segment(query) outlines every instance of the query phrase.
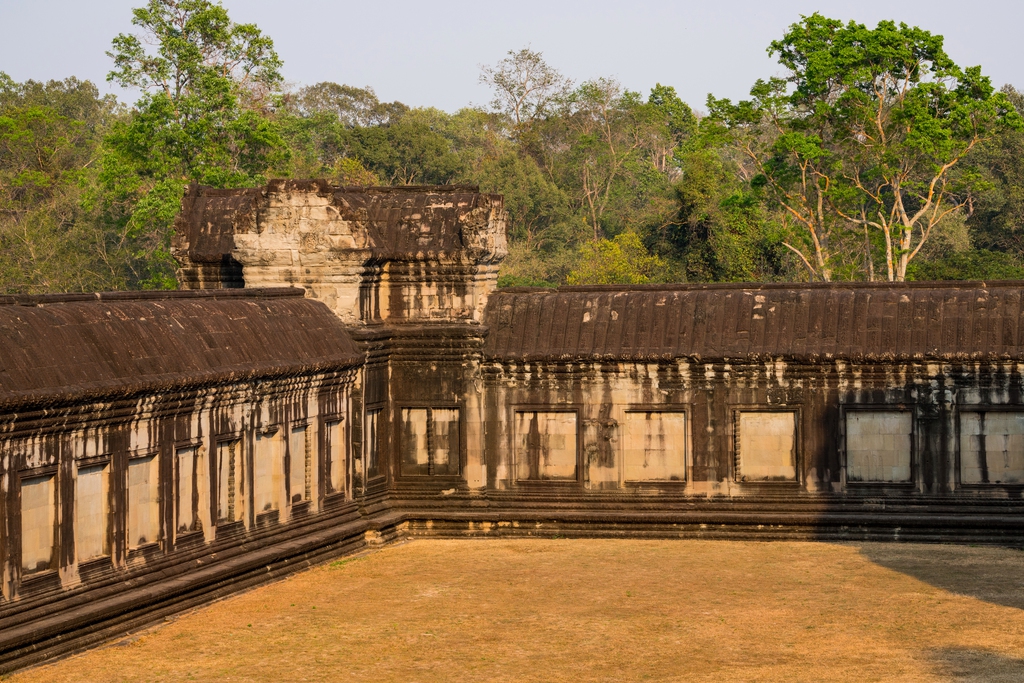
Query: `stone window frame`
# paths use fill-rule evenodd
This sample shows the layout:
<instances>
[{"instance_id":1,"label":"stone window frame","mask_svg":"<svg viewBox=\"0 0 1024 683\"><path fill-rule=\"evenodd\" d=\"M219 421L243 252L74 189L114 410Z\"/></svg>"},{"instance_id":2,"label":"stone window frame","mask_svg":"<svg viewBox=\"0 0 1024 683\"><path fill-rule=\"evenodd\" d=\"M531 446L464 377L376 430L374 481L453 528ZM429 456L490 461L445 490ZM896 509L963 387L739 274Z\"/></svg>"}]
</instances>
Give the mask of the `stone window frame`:
<instances>
[{"instance_id":1,"label":"stone window frame","mask_svg":"<svg viewBox=\"0 0 1024 683\"><path fill-rule=\"evenodd\" d=\"M624 439L620 436L620 446L617 450L619 458L620 483L629 487L646 488L686 488L692 481L693 476L692 445L692 404L629 404L621 409L623 436L625 428L627 413L644 412L680 413L684 415L684 477L681 481L663 480L626 480L625 473Z\"/></svg>"},{"instance_id":2,"label":"stone window frame","mask_svg":"<svg viewBox=\"0 0 1024 683\"><path fill-rule=\"evenodd\" d=\"M278 501L279 507L266 510L256 510L256 503L257 445L260 441L259 436L268 441L273 447L273 440L279 438L287 438L282 422L275 421L264 424L257 424L252 431L252 461L252 485L250 489L252 500L251 504L253 525L257 527L275 524L282 520L282 510L287 505L287 501ZM284 469L284 456L282 443L281 459L282 477ZM271 466L275 466L272 461Z\"/></svg>"},{"instance_id":3,"label":"stone window frame","mask_svg":"<svg viewBox=\"0 0 1024 683\"><path fill-rule=\"evenodd\" d=\"M180 544L194 542L200 537L204 537L203 524L203 517L200 513L203 503L199 491L199 481L200 449L205 446L205 439L198 437L178 439L172 442L170 447L171 459L171 481L170 504L173 509L171 517L171 536L173 541L165 537L168 543L176 547ZM193 527L185 531L178 531L178 503L180 467L178 460L178 451L193 450L193 484L191 488L193 492ZM164 505L164 498L165 488L163 482L157 487L161 495L160 508L161 521L166 513ZM158 453L157 460L161 459Z\"/></svg>"},{"instance_id":4,"label":"stone window frame","mask_svg":"<svg viewBox=\"0 0 1024 683\"><path fill-rule=\"evenodd\" d=\"M378 401L364 405L361 417L362 423L361 463L363 488L362 495L367 495L378 490L383 490L387 483L389 453L383 438L383 430L388 428L389 407L387 401ZM377 473L371 477L369 473L369 453L370 443L368 426L370 417L374 412L378 413L375 437L376 455L375 465L377 469Z\"/></svg>"},{"instance_id":5,"label":"stone window frame","mask_svg":"<svg viewBox=\"0 0 1024 683\"><path fill-rule=\"evenodd\" d=\"M302 417L288 422L285 431L285 456L284 469L287 495L285 502L285 506L289 507L291 516L302 515L313 510L313 500L317 493L311 482L314 478L313 468L318 467L318 458L313 450L316 445L311 443L312 431L315 421ZM292 480L294 460L294 454L292 450L292 441L295 431L303 431L303 475L301 499L296 501L293 492L295 484Z\"/></svg>"},{"instance_id":6,"label":"stone window frame","mask_svg":"<svg viewBox=\"0 0 1024 683\"><path fill-rule=\"evenodd\" d=\"M557 487L563 487L582 488L584 484L584 430L583 420L584 406L578 403L556 404L534 403L512 403L511 408L511 450L512 455L511 468L513 485L517 487ZM573 413L576 417L576 456L575 477L571 479L553 479L549 480L535 479L519 479L518 474L519 455L518 442L518 435L515 429L516 421L516 414L520 412L544 412Z\"/></svg>"},{"instance_id":7,"label":"stone window frame","mask_svg":"<svg viewBox=\"0 0 1024 683\"><path fill-rule=\"evenodd\" d=\"M440 481L451 480L462 480L467 461L466 440L465 407L462 402L440 401L406 401L395 404L392 417L392 428L395 435L395 441L397 470L399 478L420 481L436 480ZM428 409L457 410L459 418L459 437L458 470L457 474L403 474L402 469L402 411L406 409Z\"/></svg>"},{"instance_id":8,"label":"stone window frame","mask_svg":"<svg viewBox=\"0 0 1024 683\"><path fill-rule=\"evenodd\" d=\"M20 590L45 590L51 583L59 582L59 570L61 566L60 552L64 533L60 512L62 506L61 489L60 465L56 463L47 465L16 470L17 492L16 519L11 521L11 529L17 531L19 542L12 544L9 551L11 567L17 574ZM52 534L53 542L51 559L49 568L25 573L23 567L22 552L23 542L21 537L23 529L21 495L22 481L39 477L52 477L54 490L54 521Z\"/></svg>"},{"instance_id":9,"label":"stone window frame","mask_svg":"<svg viewBox=\"0 0 1024 683\"><path fill-rule=\"evenodd\" d=\"M76 478L80 469L102 466L108 467L106 484L108 489L106 543L109 553L81 562L77 562L78 553L76 547L75 556L80 572L83 568L91 568L95 566L106 566L112 562L116 546L113 499L114 491L113 480L115 471L113 453L108 452L99 454L93 456L77 455L73 458ZM73 503L74 510L72 516L73 524L77 524L77 488L72 495L76 497ZM72 528L71 534L74 538L76 529Z\"/></svg>"},{"instance_id":10,"label":"stone window frame","mask_svg":"<svg viewBox=\"0 0 1024 683\"><path fill-rule=\"evenodd\" d=\"M122 485L122 505L123 525L120 532L126 558L130 561L136 558L149 557L162 550L167 539L164 521L164 517L166 513L167 498L164 479L160 474L163 468L164 459L160 448L152 448L128 451L121 476L123 480ZM157 463L158 480L156 488L158 497L158 510L159 530L157 539L138 546L133 547L128 536L130 487L129 482L129 469L132 461L145 459L153 457ZM199 442L192 440L185 440L172 443L171 450L175 452L178 448L187 447Z\"/></svg>"},{"instance_id":11,"label":"stone window frame","mask_svg":"<svg viewBox=\"0 0 1024 683\"><path fill-rule=\"evenodd\" d=\"M953 465L954 473L954 490L979 491L990 491L994 489L1003 489L1024 494L1024 484L1014 483L961 483L961 413L968 412L1015 412L1024 413L1024 404L1007 404L969 403L958 401L954 407L954 461Z\"/></svg>"},{"instance_id":12,"label":"stone window frame","mask_svg":"<svg viewBox=\"0 0 1024 683\"><path fill-rule=\"evenodd\" d=\"M352 487L352 478L353 456L352 441L350 432L351 426L350 418L351 412L347 414L343 411L317 414L318 443L317 448L316 466L320 468L324 499L331 499L348 500L353 496ZM332 480L333 472L331 468L330 453L327 442L328 434L328 426L334 423L339 423L343 448L342 460L344 464L342 479L342 488L338 490L333 489Z\"/></svg>"},{"instance_id":13,"label":"stone window frame","mask_svg":"<svg viewBox=\"0 0 1024 683\"><path fill-rule=\"evenodd\" d=\"M222 536L229 530L243 531L250 520L255 521L252 480L252 469L255 465L250 460L244 431L229 431L215 434L210 440L211 445L207 452L210 486L210 518L216 534ZM220 518L220 463L218 459L220 446L232 443L237 443L236 458L236 466L241 465L244 486L246 492L242 502L245 507L241 518L231 521ZM198 527L197 531L202 533L201 518L197 514L196 522ZM237 471L236 473L235 503L237 506Z\"/></svg>"},{"instance_id":14,"label":"stone window frame","mask_svg":"<svg viewBox=\"0 0 1024 683\"><path fill-rule=\"evenodd\" d=\"M729 417L727 431L730 473L729 478L737 486L753 489L761 488L778 489L803 489L806 484L804 475L803 430L803 404L728 403ZM795 478L789 481L744 481L740 479L739 425L740 414L746 412L794 413L794 456Z\"/></svg>"},{"instance_id":15,"label":"stone window frame","mask_svg":"<svg viewBox=\"0 0 1024 683\"><path fill-rule=\"evenodd\" d=\"M921 469L919 442L919 410L917 404L908 402L895 403L881 402L876 403L865 402L839 404L839 419L836 448L840 466L840 490L863 490L916 491L918 487L918 480ZM847 412L909 412L911 416L911 441L910 480L902 482L868 481L854 482L847 481ZM959 470L959 453L957 453L957 469Z\"/></svg>"}]
</instances>

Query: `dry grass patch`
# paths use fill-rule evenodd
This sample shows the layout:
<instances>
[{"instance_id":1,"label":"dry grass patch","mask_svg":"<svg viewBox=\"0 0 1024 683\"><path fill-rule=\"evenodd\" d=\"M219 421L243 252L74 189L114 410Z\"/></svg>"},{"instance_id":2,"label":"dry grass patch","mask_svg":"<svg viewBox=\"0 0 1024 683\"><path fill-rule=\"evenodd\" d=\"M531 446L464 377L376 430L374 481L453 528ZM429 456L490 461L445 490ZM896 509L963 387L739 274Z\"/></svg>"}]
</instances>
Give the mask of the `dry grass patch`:
<instances>
[{"instance_id":1,"label":"dry grass patch","mask_svg":"<svg viewBox=\"0 0 1024 683\"><path fill-rule=\"evenodd\" d=\"M524 540L417 541L315 569L210 606L131 639L14 676L16 683L72 681L580 681L584 680L667 681L1024 681L1024 552L1003 549L895 544L756 543L713 541Z\"/></svg>"}]
</instances>

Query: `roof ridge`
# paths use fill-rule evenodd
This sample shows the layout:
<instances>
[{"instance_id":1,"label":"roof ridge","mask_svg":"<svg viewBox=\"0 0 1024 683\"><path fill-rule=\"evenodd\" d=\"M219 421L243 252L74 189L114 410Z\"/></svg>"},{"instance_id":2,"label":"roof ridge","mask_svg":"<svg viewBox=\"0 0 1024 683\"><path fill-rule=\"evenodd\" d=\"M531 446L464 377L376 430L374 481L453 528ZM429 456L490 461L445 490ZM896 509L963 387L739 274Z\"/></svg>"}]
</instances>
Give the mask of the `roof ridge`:
<instances>
[{"instance_id":1,"label":"roof ridge","mask_svg":"<svg viewBox=\"0 0 1024 683\"><path fill-rule=\"evenodd\" d=\"M805 289L968 289L1002 287L1010 287L1024 289L1024 280L993 280L987 281L965 280L944 280L946 281L880 282L851 281L839 282L774 282L770 283L748 282L708 283L678 283L619 285L563 285L556 288L524 287L500 288L497 292L524 293L529 292L635 292L670 291L694 291L719 289L730 290L782 290Z\"/></svg>"},{"instance_id":2,"label":"roof ridge","mask_svg":"<svg viewBox=\"0 0 1024 683\"><path fill-rule=\"evenodd\" d=\"M30 306L85 302L144 301L178 299L243 299L248 298L257 299L305 296L305 290L296 287L210 289L200 290L160 290L120 291L85 293L27 294L0 295L0 305L13 305Z\"/></svg>"}]
</instances>

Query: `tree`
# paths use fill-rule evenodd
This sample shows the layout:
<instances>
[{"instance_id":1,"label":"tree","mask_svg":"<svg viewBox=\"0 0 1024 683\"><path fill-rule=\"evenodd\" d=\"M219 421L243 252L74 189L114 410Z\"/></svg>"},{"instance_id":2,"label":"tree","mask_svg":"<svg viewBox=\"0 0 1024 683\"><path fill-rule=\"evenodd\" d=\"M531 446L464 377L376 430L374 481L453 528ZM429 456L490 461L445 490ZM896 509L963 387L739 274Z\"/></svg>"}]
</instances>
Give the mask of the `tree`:
<instances>
[{"instance_id":1,"label":"tree","mask_svg":"<svg viewBox=\"0 0 1024 683\"><path fill-rule=\"evenodd\" d=\"M680 208L678 222L671 226L669 233L671 244L680 257L687 281L774 281L791 278L795 274L791 270L780 227L758 199L743 184L710 145L700 142L680 151L677 158L683 172L674 187Z\"/></svg>"},{"instance_id":2,"label":"tree","mask_svg":"<svg viewBox=\"0 0 1024 683\"><path fill-rule=\"evenodd\" d=\"M265 97L279 85L281 61L274 50L273 42L253 24L234 24L222 5L203 0L151 0L145 8L134 8L132 24L143 29L143 36L121 33L112 41L113 51L106 54L114 60L115 66L107 78L124 86L158 92L177 105L196 104L188 99L204 95L223 94L224 86L231 85L235 95L245 89L254 97ZM155 54L146 50L142 43L156 46Z\"/></svg>"},{"instance_id":3,"label":"tree","mask_svg":"<svg viewBox=\"0 0 1024 683\"><path fill-rule=\"evenodd\" d=\"M508 194L512 233L507 269L519 280L552 281L564 278L572 266L578 243L589 236L595 243L628 230L636 233L644 243L660 249L665 232L677 212L670 182L679 174L674 151L695 129L697 118L671 87L656 85L646 102L639 94L625 89L613 79L594 79L575 88L537 52L521 49L492 68L484 68L481 81L492 86L494 115L506 123L511 150L487 140L492 149L488 161L470 165L481 183ZM485 169L497 179L493 184L481 173Z\"/></svg>"},{"instance_id":4,"label":"tree","mask_svg":"<svg viewBox=\"0 0 1024 683\"><path fill-rule=\"evenodd\" d=\"M545 176L532 158L520 155L512 149L484 161L481 171L482 189L502 194L509 214L509 236L512 241L522 243L527 249L545 251L553 249L572 241L576 238L568 224L572 223L567 200L563 192Z\"/></svg>"},{"instance_id":5,"label":"tree","mask_svg":"<svg viewBox=\"0 0 1024 683\"><path fill-rule=\"evenodd\" d=\"M115 127L109 138L103 176L108 192L107 207L110 220L119 227L122 243L136 254L135 276L144 287L174 287L173 264L168 251L171 225L184 188L190 181L220 187L250 186L264 182L267 169L284 164L286 153L277 125L266 115L281 83L280 62L271 40L252 24L234 24L223 7L205 0L151 0L147 6L133 10L133 24L142 30L142 35L118 34L109 53L115 65L107 80L145 91L128 121Z\"/></svg>"},{"instance_id":6,"label":"tree","mask_svg":"<svg viewBox=\"0 0 1024 683\"><path fill-rule=\"evenodd\" d=\"M323 82L301 88L289 101L301 116L309 117L317 114L328 113L333 114L342 125L349 128L385 125L401 117L410 108L400 102L381 103L370 86L361 88L329 82Z\"/></svg>"},{"instance_id":7,"label":"tree","mask_svg":"<svg viewBox=\"0 0 1024 683\"><path fill-rule=\"evenodd\" d=\"M745 162L753 168L745 174L754 189L762 191L770 204L781 209L789 220L800 227L782 245L799 257L813 279L832 280L836 262L833 241L846 222L830 210L829 197L836 188L832 177L836 162L833 156L819 144L820 138L813 136L808 140L800 134L791 132L788 127L797 120L791 115L785 83L782 79L772 79L767 82L759 80L751 90L752 99L733 105L730 101L707 98L711 125L721 121L728 127L732 142L741 152Z\"/></svg>"},{"instance_id":8,"label":"tree","mask_svg":"<svg viewBox=\"0 0 1024 683\"><path fill-rule=\"evenodd\" d=\"M670 189L667 176L658 168L673 146L666 113L656 105L644 102L638 93L622 89L619 83L609 78L584 82L570 97L562 113L563 126L566 130L565 150L548 162L556 167L560 184L567 189L586 217L594 240L631 228L637 230L650 224L663 224L668 218Z\"/></svg>"},{"instance_id":9,"label":"tree","mask_svg":"<svg viewBox=\"0 0 1024 683\"><path fill-rule=\"evenodd\" d=\"M1010 254L978 249L925 261L914 261L908 269L908 280L926 281L947 280L1024 280L1024 266Z\"/></svg>"},{"instance_id":10,"label":"tree","mask_svg":"<svg viewBox=\"0 0 1024 683\"><path fill-rule=\"evenodd\" d=\"M675 88L657 83L650 93L647 104L659 114L664 129L658 137L655 148L655 164L660 171L674 177L678 170L672 163L674 152L692 136L696 134L698 127L698 119L690 107L678 97Z\"/></svg>"},{"instance_id":11,"label":"tree","mask_svg":"<svg viewBox=\"0 0 1024 683\"><path fill-rule=\"evenodd\" d=\"M61 81L16 83L0 71L0 291L32 293L78 291L121 288L125 285L120 255L111 249L95 208L96 172L103 136L119 111L113 96L100 97L95 85L72 78Z\"/></svg>"},{"instance_id":12,"label":"tree","mask_svg":"<svg viewBox=\"0 0 1024 683\"><path fill-rule=\"evenodd\" d=\"M658 282L666 264L659 256L650 254L645 247L639 235L632 231L626 231L609 240L605 239L587 242L580 246L580 263L569 273L567 280L570 285L587 284L641 284Z\"/></svg>"},{"instance_id":13,"label":"tree","mask_svg":"<svg viewBox=\"0 0 1024 683\"><path fill-rule=\"evenodd\" d=\"M287 173L296 177L328 178L341 185L376 185L382 182L376 173L366 168L362 161L352 156L354 130L362 127L386 125L404 115L409 109L400 102L380 103L370 88L359 88L327 82L323 82L302 89L283 98L285 105L275 112L275 119L290 152Z\"/></svg>"},{"instance_id":14,"label":"tree","mask_svg":"<svg viewBox=\"0 0 1024 683\"><path fill-rule=\"evenodd\" d=\"M491 106L496 110L504 113L510 120L514 136L518 136L528 124L551 113L560 100L572 90L572 82L544 61L542 53L525 48L518 51L508 51L508 56L493 67L481 66L480 82L491 86L495 95Z\"/></svg>"},{"instance_id":15,"label":"tree","mask_svg":"<svg viewBox=\"0 0 1024 683\"><path fill-rule=\"evenodd\" d=\"M968 207L968 222L973 232L973 242L978 248L1009 254L1020 260L1024 260L1024 130L1010 130L1002 131L988 140L972 153L971 162L978 167L983 183L970 197L971 202ZM1008 84L1002 90L1018 112L1024 116L1024 95Z\"/></svg>"},{"instance_id":16,"label":"tree","mask_svg":"<svg viewBox=\"0 0 1024 683\"><path fill-rule=\"evenodd\" d=\"M396 121L383 126L360 127L352 129L348 134L349 154L358 160L387 184L407 185L422 184L451 184L463 173L463 167L461 161L451 148L449 141L433 128L428 117L421 116L422 112L413 110Z\"/></svg>"},{"instance_id":17,"label":"tree","mask_svg":"<svg viewBox=\"0 0 1024 683\"><path fill-rule=\"evenodd\" d=\"M883 20L873 30L852 21L845 25L816 13L796 24L768 49L789 72L788 77L758 81L751 91L753 99L736 104L708 97L712 116L741 131L741 145L758 172L756 181L802 230L807 239L804 245L787 243L816 278L832 280L837 256L830 241L844 230L863 230L864 270L870 271L875 257L871 231L880 236L888 280L904 281L910 261L917 256L938 224L965 205L978 175L964 162L972 150L1002 127L1021 127L1021 121L1004 94L997 93L978 67L960 68L944 53L942 37L914 27ZM848 249L841 249L838 259L852 260Z\"/></svg>"}]
</instances>

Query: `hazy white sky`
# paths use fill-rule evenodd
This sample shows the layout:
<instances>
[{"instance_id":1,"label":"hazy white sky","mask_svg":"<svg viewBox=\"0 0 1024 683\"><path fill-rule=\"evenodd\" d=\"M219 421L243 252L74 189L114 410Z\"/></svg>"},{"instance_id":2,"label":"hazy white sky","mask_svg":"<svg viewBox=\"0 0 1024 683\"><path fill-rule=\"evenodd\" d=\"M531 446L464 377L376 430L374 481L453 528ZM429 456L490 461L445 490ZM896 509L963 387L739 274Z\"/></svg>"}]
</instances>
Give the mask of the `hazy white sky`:
<instances>
[{"instance_id":1,"label":"hazy white sky","mask_svg":"<svg viewBox=\"0 0 1024 683\"><path fill-rule=\"evenodd\" d=\"M736 98L744 96L755 79L776 73L778 66L766 56L766 46L802 15L819 11L834 18L853 19L873 26L880 19L902 20L945 36L947 52L962 66L980 64L997 86L1010 82L1024 89L1024 7L1022 0L838 1L830 0L724 1L676 2L648 0L518 0L502 2L450 0L391 0L387 2L223 0L234 22L253 22L273 38L285 65L285 78L300 85L326 80L374 88L380 98L453 111L467 104L486 104L489 91L478 83L479 65L496 63L507 51L529 46L544 53L548 62L576 81L602 76L613 76L630 89L646 92L657 82L673 86L689 104L702 107L708 93ZM96 82L103 91L117 92L104 82L111 65L105 53L116 33L132 31L130 10L146 0L0 0L0 68L16 80L62 78L73 75Z\"/></svg>"}]
</instances>

